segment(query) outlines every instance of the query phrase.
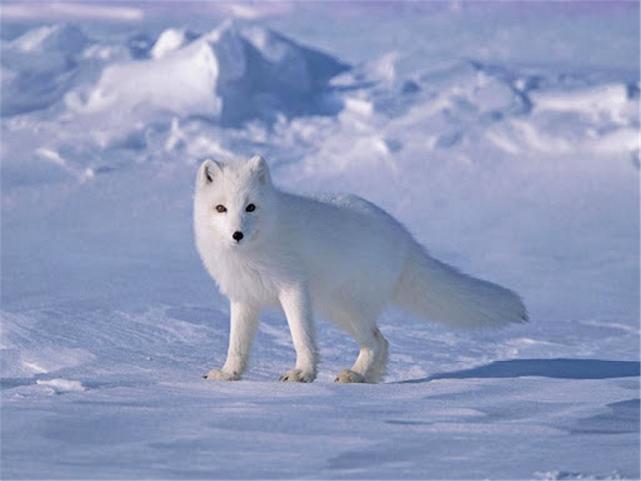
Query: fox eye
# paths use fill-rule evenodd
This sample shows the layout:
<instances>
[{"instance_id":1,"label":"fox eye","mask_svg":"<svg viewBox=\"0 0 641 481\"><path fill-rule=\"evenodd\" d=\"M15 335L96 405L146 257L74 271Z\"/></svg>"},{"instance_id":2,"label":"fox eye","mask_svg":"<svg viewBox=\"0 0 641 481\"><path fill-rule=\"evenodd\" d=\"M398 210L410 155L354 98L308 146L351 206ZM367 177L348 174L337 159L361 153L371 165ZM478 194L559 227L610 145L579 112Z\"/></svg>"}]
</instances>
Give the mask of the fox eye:
<instances>
[{"instance_id":1,"label":"fox eye","mask_svg":"<svg viewBox=\"0 0 641 481\"><path fill-rule=\"evenodd\" d=\"M219 204L215 208L217 212L221 213L225 213L227 210L228 209L224 206Z\"/></svg>"},{"instance_id":2,"label":"fox eye","mask_svg":"<svg viewBox=\"0 0 641 481\"><path fill-rule=\"evenodd\" d=\"M256 210L256 208L255 204L251 203L247 205L245 211L248 212L252 212Z\"/></svg>"}]
</instances>

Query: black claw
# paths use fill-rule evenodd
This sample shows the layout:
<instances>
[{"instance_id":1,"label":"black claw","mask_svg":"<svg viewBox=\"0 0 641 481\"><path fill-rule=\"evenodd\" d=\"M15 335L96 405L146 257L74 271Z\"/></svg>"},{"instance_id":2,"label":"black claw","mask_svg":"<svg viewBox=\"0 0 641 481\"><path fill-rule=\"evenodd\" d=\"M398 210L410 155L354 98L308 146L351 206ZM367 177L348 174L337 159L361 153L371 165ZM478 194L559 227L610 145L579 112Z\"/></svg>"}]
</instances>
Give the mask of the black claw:
<instances>
[{"instance_id":1,"label":"black claw","mask_svg":"<svg viewBox=\"0 0 641 481\"><path fill-rule=\"evenodd\" d=\"M202 375L203 380L204 379L207 379L208 377L208 375Z\"/></svg>"}]
</instances>

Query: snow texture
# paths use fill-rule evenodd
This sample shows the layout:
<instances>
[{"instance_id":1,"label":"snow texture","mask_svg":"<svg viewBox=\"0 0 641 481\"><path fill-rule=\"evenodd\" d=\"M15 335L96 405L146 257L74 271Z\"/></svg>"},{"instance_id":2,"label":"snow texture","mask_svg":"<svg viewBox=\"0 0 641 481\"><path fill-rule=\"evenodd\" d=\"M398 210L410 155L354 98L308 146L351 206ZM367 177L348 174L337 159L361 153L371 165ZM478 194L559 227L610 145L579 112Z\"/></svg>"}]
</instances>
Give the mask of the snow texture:
<instances>
[{"instance_id":1,"label":"snow texture","mask_svg":"<svg viewBox=\"0 0 641 481\"><path fill-rule=\"evenodd\" d=\"M2 201L1 470L2 479L302 479L639 479L639 4L634 2L492 3L301 3L149 3L139 4L3 2L1 22L1 197ZM435 257L520 292L528 307L531 322L499 331L451 331L390 309L379 322L390 343L390 362L385 384L335 385L335 374L352 363L358 347L329 323L318 319L321 371L315 384L295 385L276 382L294 358L286 322L280 312L265 313L245 380L232 383L203 382L201 375L225 361L229 307L201 266L193 244L191 213L194 175L200 158L247 156L263 154L279 187L300 193L351 192L373 201L402 221Z\"/></svg>"}]
</instances>

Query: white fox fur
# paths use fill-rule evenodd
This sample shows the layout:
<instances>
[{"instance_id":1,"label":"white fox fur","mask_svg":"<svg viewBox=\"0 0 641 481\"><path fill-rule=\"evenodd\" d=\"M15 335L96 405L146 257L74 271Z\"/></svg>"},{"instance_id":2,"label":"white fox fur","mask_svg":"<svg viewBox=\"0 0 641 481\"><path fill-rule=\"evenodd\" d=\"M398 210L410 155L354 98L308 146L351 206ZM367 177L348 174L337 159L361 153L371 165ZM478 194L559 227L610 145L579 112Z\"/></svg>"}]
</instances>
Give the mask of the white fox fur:
<instances>
[{"instance_id":1,"label":"white fox fur","mask_svg":"<svg viewBox=\"0 0 641 481\"><path fill-rule=\"evenodd\" d=\"M378 382L384 374L389 345L377 327L377 319L386 305L393 304L423 318L456 326L496 326L528 320L526 310L518 295L498 285L469 276L431 257L401 224L383 210L359 197L344 195L315 199L282 192L273 186L267 164L259 155L247 161L228 163L206 160L199 168L195 189L194 222L196 245L205 266L231 304L231 326L227 360L221 369L213 369L204 377L214 380L237 380L244 372L261 310L266 307L281 307L288 321L296 354L296 366L281 376L282 381L312 382L318 372L313 320L315 314L331 319L359 343L360 351L354 365L338 374L336 382Z\"/></svg>"}]
</instances>

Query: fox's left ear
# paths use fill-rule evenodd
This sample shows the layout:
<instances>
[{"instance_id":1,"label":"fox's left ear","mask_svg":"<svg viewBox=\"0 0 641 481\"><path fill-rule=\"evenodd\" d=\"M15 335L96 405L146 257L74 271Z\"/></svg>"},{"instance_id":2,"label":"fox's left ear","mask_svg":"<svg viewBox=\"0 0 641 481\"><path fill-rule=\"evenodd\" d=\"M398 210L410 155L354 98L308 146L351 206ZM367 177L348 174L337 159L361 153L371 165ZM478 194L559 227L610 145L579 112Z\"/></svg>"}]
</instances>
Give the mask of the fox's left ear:
<instances>
[{"instance_id":1,"label":"fox's left ear","mask_svg":"<svg viewBox=\"0 0 641 481\"><path fill-rule=\"evenodd\" d=\"M258 179L261 184L267 184L271 182L269 168L266 162L262 156L258 155L254 155L248 162L249 169L256 175Z\"/></svg>"}]
</instances>

